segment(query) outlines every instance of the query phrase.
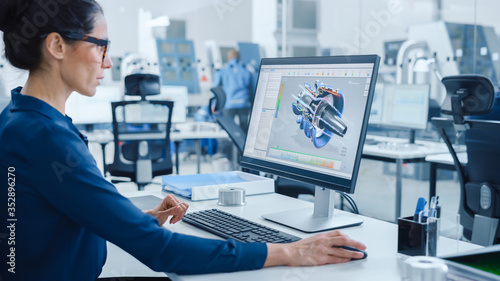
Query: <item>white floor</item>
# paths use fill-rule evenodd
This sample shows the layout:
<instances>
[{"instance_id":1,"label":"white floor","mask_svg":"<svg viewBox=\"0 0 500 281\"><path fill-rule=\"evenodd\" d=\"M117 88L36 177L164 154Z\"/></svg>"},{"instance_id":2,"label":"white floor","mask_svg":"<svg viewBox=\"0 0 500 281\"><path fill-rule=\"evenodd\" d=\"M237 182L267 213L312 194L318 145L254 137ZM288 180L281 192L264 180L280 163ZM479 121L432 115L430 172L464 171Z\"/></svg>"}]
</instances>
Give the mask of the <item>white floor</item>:
<instances>
[{"instance_id":1,"label":"white floor","mask_svg":"<svg viewBox=\"0 0 500 281\"><path fill-rule=\"evenodd\" d=\"M361 214L367 216L391 222L394 222L395 210L395 176L384 173L384 164L383 162L371 160L363 159L361 164L355 191L355 193L351 195L355 201ZM457 237L457 213L460 194L458 181L454 179L440 180L438 177L437 188L437 193L442 210L442 217L441 228L442 234L451 237ZM413 215L418 197L428 198L429 190L429 181L404 178L403 184L401 216L409 216ZM196 173L196 155L186 157L181 153L180 174L192 174ZM222 161L205 156L201 162L201 173L219 172L221 168ZM94 144L90 144L90 149L95 158L98 165L102 170L102 153L99 145ZM122 192L132 191L136 190L136 186L131 184L116 184L117 188ZM161 177L156 177L153 181L158 184L147 185L146 190L152 190L161 189ZM108 145L106 156L108 162L112 160L112 147ZM410 165L403 169L412 169ZM303 199L310 200L306 195ZM394 164L385 164L386 165L396 165ZM338 200L337 207L340 201Z\"/></svg>"}]
</instances>

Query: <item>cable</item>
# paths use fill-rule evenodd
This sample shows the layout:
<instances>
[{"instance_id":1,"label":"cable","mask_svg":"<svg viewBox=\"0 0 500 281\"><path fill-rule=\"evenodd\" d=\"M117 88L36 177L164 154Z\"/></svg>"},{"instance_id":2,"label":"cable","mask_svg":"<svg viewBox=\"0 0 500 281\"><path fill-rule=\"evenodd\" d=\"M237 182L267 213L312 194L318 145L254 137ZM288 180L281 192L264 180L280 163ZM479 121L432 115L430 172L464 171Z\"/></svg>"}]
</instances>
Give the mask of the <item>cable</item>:
<instances>
[{"instance_id":1,"label":"cable","mask_svg":"<svg viewBox=\"0 0 500 281\"><path fill-rule=\"evenodd\" d=\"M356 214L359 214L359 211L357 206L354 200L350 196L345 193L340 191L335 191L340 195L348 202L351 207L352 211Z\"/></svg>"}]
</instances>

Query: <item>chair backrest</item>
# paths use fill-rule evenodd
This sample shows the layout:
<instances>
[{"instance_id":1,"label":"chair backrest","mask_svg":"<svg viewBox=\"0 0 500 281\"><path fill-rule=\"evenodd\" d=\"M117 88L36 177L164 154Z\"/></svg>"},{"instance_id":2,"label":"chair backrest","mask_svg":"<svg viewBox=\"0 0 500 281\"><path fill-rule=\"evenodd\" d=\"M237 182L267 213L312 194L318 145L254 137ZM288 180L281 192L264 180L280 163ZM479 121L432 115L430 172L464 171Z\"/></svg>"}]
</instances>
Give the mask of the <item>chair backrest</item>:
<instances>
[{"instance_id":1,"label":"chair backrest","mask_svg":"<svg viewBox=\"0 0 500 281\"><path fill-rule=\"evenodd\" d=\"M139 159L144 158L152 161L152 172L153 176L163 175L172 173L172 169L173 165L170 154L170 138L171 120L174 103L169 101L141 100L139 101L121 101L112 103L113 130L115 153L113 163L108 166L108 170L111 175L129 177L135 182L136 163ZM141 151L147 151L146 157Z\"/></svg>"},{"instance_id":2,"label":"chair backrest","mask_svg":"<svg viewBox=\"0 0 500 281\"><path fill-rule=\"evenodd\" d=\"M216 118L216 122L220 125L222 129L226 131L233 143L235 144L238 149L240 153L243 153L244 146L246 138L246 134L240 126L236 124L232 118L231 117L223 116L219 116Z\"/></svg>"},{"instance_id":3,"label":"chair backrest","mask_svg":"<svg viewBox=\"0 0 500 281\"><path fill-rule=\"evenodd\" d=\"M160 94L161 90L160 80L158 75L138 73L139 74L132 74L125 77L125 95L134 96L140 96L141 100L145 100L147 96L156 95Z\"/></svg>"},{"instance_id":4,"label":"chair backrest","mask_svg":"<svg viewBox=\"0 0 500 281\"><path fill-rule=\"evenodd\" d=\"M446 88L447 94L442 112L453 116L453 119L439 118L433 118L433 122L452 155L460 183L461 193L459 211L461 224L463 225L465 237L474 240L475 233L473 233L478 216L494 219L497 223L500 216L500 175L497 168L500 155L500 144L494 134L500 135L500 121L486 120L474 120L465 116L479 116L490 112L493 103L494 89L490 80L484 76L476 75L459 75L446 77L442 81ZM446 127L453 126L460 130L465 130L468 161L465 169L459 160L446 132ZM497 225L492 235L488 235L492 238L496 237L496 243L500 242L500 232Z\"/></svg>"},{"instance_id":5,"label":"chair backrest","mask_svg":"<svg viewBox=\"0 0 500 281\"><path fill-rule=\"evenodd\" d=\"M221 112L224 108L226 101L226 96L225 92L222 87L223 86L218 86L210 89L210 90L214 95L214 97L210 99L210 110L213 112Z\"/></svg>"},{"instance_id":6,"label":"chair backrest","mask_svg":"<svg viewBox=\"0 0 500 281\"><path fill-rule=\"evenodd\" d=\"M223 89L219 85L219 87L210 88L214 96L210 101L210 105L209 106L214 119L228 134L233 143L235 144L238 149L240 153L243 153L243 149L246 138L246 133L234 120L234 116L229 114L225 114L224 106L226 99L226 95Z\"/></svg>"}]
</instances>

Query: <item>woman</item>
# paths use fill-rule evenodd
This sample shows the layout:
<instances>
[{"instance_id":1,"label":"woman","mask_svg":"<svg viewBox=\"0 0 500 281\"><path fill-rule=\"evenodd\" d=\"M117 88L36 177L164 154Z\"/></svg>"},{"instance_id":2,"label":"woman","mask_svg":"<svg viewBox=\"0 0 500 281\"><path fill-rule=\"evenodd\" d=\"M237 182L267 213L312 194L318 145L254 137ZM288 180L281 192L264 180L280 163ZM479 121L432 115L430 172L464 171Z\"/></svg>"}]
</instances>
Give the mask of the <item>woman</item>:
<instances>
[{"instance_id":1,"label":"woman","mask_svg":"<svg viewBox=\"0 0 500 281\"><path fill-rule=\"evenodd\" d=\"M276 265L308 266L348 261L352 258L361 258L362 254L331 246L344 245L365 249L364 245L336 231L318 235L290 244L239 243L232 240L225 241L204 239L171 232L160 226L171 216L171 223L178 222L189 207L173 196L168 196L153 210L142 212L117 192L114 186L103 178L88 150L86 139L75 127L65 112L65 102L73 91L92 97L103 76L103 70L113 66L107 54L109 45L106 22L101 7L93 0L8 0L0 3L0 28L4 33L6 58L16 67L29 70L29 77L25 85L12 91L12 101L0 115L0 181L2 185L2 202L9 202L0 213L7 235L1 236L1 255L9 268L1 272L1 280L96 280L106 259L106 239L127 251L153 270L189 274L256 269Z\"/></svg>"}]
</instances>

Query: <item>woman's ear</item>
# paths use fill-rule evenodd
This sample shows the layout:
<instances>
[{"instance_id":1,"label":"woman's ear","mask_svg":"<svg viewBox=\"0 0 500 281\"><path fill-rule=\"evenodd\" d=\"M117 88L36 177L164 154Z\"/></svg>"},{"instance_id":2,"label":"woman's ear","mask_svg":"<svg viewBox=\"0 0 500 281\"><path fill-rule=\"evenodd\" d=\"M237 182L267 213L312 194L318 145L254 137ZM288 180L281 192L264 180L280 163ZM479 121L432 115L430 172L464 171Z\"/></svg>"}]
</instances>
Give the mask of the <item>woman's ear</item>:
<instances>
[{"instance_id":1,"label":"woman's ear","mask_svg":"<svg viewBox=\"0 0 500 281\"><path fill-rule=\"evenodd\" d=\"M66 52L67 52L67 48L68 46L60 34L55 32L51 32L46 38L45 43L45 48L49 55L56 59L63 59Z\"/></svg>"}]
</instances>

